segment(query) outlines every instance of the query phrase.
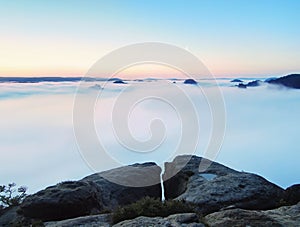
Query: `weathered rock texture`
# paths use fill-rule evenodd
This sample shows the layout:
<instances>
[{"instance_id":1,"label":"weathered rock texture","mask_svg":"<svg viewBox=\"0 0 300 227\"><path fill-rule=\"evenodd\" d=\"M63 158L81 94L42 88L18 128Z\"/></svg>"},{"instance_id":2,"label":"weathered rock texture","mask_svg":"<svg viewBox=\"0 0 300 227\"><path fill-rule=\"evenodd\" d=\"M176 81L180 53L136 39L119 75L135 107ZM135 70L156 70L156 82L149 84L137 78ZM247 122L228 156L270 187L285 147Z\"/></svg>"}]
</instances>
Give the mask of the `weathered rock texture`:
<instances>
[{"instance_id":1,"label":"weathered rock texture","mask_svg":"<svg viewBox=\"0 0 300 227\"><path fill-rule=\"evenodd\" d=\"M75 218L73 219L69 219L61 221L57 221L49 222L45 223L45 226L48 227L81 227L85 226L94 227L99 227L99 226L103 227L107 227L111 226L111 219L110 214L101 214L99 215L93 215Z\"/></svg>"},{"instance_id":2,"label":"weathered rock texture","mask_svg":"<svg viewBox=\"0 0 300 227\"><path fill-rule=\"evenodd\" d=\"M254 210L260 210L276 208L280 205L280 201L284 195L284 190L274 184L259 176L254 174L236 171L217 163L213 162L211 164L206 170L199 172L199 168L200 162L205 165L206 160L195 156L177 156L172 163L167 163L164 178L165 179L174 174L172 173L179 171L177 166L181 166L188 161L187 165L182 169L173 177L165 181L165 190L167 199L182 199L197 205L197 208L201 213L206 214L216 211L229 206L239 208Z\"/></svg>"},{"instance_id":3,"label":"weathered rock texture","mask_svg":"<svg viewBox=\"0 0 300 227\"><path fill-rule=\"evenodd\" d=\"M299 226L300 220L300 193L300 185L293 185L285 190L257 175L234 170L215 162L195 156L177 156L172 162L165 164L165 171L163 175L166 199L185 200L195 206L195 211L205 218L199 220L195 213L185 214L177 214L166 217L140 217L118 223L116 226L202 226L205 222L211 226ZM45 189L27 197L20 206L5 209L0 215L0 226L9 226L33 223L37 220L42 220L48 226L110 226L110 220L111 214L102 214L111 211L117 207L135 202L146 196L157 198L161 198L160 176L161 170L155 163L143 163L114 169L97 174L93 174L78 181L63 182Z\"/></svg>"},{"instance_id":4,"label":"weathered rock texture","mask_svg":"<svg viewBox=\"0 0 300 227\"><path fill-rule=\"evenodd\" d=\"M276 209L264 211L257 211L237 209L227 210L213 213L206 216L205 220L208 225L212 227L217 227L221 226L224 227L241 226L274 227L294 227L299 226L300 220L300 202L297 205L281 207Z\"/></svg>"},{"instance_id":5,"label":"weathered rock texture","mask_svg":"<svg viewBox=\"0 0 300 227\"><path fill-rule=\"evenodd\" d=\"M22 204L19 212L26 217L40 219L44 221L56 220L60 220L98 213L100 213L109 209L113 209L119 206L132 203L146 196L161 198L160 176L161 168L152 163L146 163L144 164L138 164L131 166L122 167L89 176L79 181L69 182L64 182L45 189L37 193L27 197ZM143 187L131 187L128 185L137 185L135 182L144 183L139 185L146 185ZM111 182L107 178L113 180L121 184ZM149 186L151 182L155 185Z\"/></svg>"},{"instance_id":6,"label":"weathered rock texture","mask_svg":"<svg viewBox=\"0 0 300 227\"><path fill-rule=\"evenodd\" d=\"M199 223L199 219L195 213L188 213L184 214L177 214L171 215L165 218L159 217L146 217L142 216L131 220L127 220L114 225L114 227L134 227L149 226L153 226L174 227L178 227L182 226L189 227L205 227L205 225L201 223Z\"/></svg>"}]
</instances>

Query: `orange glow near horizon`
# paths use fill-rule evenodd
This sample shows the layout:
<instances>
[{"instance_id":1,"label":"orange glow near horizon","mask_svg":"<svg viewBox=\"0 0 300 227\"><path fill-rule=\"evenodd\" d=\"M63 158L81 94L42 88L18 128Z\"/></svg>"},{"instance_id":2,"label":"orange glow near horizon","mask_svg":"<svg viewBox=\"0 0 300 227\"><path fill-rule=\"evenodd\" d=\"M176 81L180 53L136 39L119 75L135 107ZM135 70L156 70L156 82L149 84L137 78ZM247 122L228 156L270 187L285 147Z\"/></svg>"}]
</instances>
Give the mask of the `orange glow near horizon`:
<instances>
[{"instance_id":1,"label":"orange glow near horizon","mask_svg":"<svg viewBox=\"0 0 300 227\"><path fill-rule=\"evenodd\" d=\"M168 66L159 64L141 64L133 66L132 66L118 72L115 76L120 78L129 79L150 78L185 78L187 77L184 73L180 72L180 71Z\"/></svg>"}]
</instances>

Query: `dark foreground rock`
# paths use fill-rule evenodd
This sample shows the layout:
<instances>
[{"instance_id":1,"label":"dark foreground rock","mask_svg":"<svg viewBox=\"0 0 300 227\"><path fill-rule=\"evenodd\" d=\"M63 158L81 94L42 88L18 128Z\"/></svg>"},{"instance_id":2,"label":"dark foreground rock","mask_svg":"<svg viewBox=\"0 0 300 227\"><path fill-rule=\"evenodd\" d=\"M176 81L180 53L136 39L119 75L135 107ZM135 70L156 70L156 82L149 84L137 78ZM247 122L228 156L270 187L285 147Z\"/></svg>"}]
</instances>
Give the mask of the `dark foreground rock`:
<instances>
[{"instance_id":1,"label":"dark foreground rock","mask_svg":"<svg viewBox=\"0 0 300 227\"><path fill-rule=\"evenodd\" d=\"M116 226L202 226L206 222L211 226L298 226L294 223L299 223L300 203L296 204L299 200L300 194L300 185L293 185L285 190L257 175L234 170L215 162L195 156L177 156L172 162L165 164L165 171L163 175L166 199L184 200L192 204L194 212L204 217L199 220L196 214L177 214L166 217L140 217L118 223ZM8 208L0 215L0 226L12 226L16 224L21 225L43 221L48 226L111 226L110 220L111 214L102 214L112 212L117 207L133 203L147 196L161 199L160 175L161 169L154 162L121 167L88 176L78 181L63 182L45 189L27 197L20 206ZM291 206L282 206L295 204Z\"/></svg>"},{"instance_id":2,"label":"dark foreground rock","mask_svg":"<svg viewBox=\"0 0 300 227\"><path fill-rule=\"evenodd\" d=\"M49 187L37 193L26 198L22 204L21 207L20 213L27 217L40 219L44 221L55 220L59 220L81 216L87 215L94 212L95 213L99 212L103 209L103 205L100 191L94 182L63 182L55 186Z\"/></svg>"},{"instance_id":3,"label":"dark foreground rock","mask_svg":"<svg viewBox=\"0 0 300 227\"><path fill-rule=\"evenodd\" d=\"M254 174L236 171L222 165L214 162L205 170L199 172L199 164L204 165L207 160L194 156L180 156L175 158L172 163L167 163L165 167L166 170L164 175L165 185L166 198L171 199L185 200L196 205L197 205L197 210L203 214L207 214L228 207L233 207L254 210L262 210L271 209L279 207L285 191L281 188L261 177ZM188 161L189 160L187 165L176 174L176 175L169 179L168 178L178 171L177 167Z\"/></svg>"},{"instance_id":4,"label":"dark foreground rock","mask_svg":"<svg viewBox=\"0 0 300 227\"><path fill-rule=\"evenodd\" d=\"M267 82L271 84L282 85L286 87L300 89L300 74L292 74L290 75L289 75L275 79L270 80Z\"/></svg>"},{"instance_id":5,"label":"dark foreground rock","mask_svg":"<svg viewBox=\"0 0 300 227\"><path fill-rule=\"evenodd\" d=\"M116 208L116 207L132 203L146 196L157 198L161 198L160 176L161 168L152 163L146 163L144 164L122 167L89 176L79 181L61 183L43 190L37 193L27 197L21 205L19 212L26 217L39 219L45 221L60 220L98 213ZM136 182L142 183L145 182L144 187L131 187L127 185L135 185ZM120 184L111 182L105 178L113 179ZM151 186L146 186L147 182Z\"/></svg>"}]
</instances>

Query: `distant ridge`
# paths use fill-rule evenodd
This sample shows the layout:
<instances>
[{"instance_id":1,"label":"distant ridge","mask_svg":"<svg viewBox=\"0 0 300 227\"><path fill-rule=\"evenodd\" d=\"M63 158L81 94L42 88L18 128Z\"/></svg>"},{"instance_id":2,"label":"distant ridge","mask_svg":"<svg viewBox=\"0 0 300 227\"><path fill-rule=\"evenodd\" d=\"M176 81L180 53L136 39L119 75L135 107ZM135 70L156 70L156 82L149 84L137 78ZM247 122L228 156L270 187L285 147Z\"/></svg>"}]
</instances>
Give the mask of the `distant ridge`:
<instances>
[{"instance_id":1,"label":"distant ridge","mask_svg":"<svg viewBox=\"0 0 300 227\"><path fill-rule=\"evenodd\" d=\"M72 82L87 81L85 82L92 81L90 82L97 81L113 81L120 80L117 78L108 78L110 79L105 78L101 78L85 77L0 77L0 83L32 83L51 82Z\"/></svg>"}]
</instances>

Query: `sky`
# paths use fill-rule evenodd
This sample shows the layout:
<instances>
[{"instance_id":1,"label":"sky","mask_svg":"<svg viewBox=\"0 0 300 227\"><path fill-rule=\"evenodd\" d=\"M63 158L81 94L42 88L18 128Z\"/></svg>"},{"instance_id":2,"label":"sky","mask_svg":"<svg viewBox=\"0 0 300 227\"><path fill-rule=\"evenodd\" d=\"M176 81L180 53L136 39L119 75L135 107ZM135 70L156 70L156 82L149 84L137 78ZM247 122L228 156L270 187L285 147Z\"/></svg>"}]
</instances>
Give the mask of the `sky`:
<instances>
[{"instance_id":1,"label":"sky","mask_svg":"<svg viewBox=\"0 0 300 227\"><path fill-rule=\"evenodd\" d=\"M145 42L161 42L175 45L188 50L199 58L215 77L258 77L279 76L300 71L300 28L299 24L300 18L299 10L300 4L299 0L242 0L216 0L212 1L204 0L153 0L149 1L129 0L56 0L48 1L26 0L0 0L0 76L80 76L85 75L89 68L100 58L111 51L130 44ZM140 69L131 76L140 77L146 72Z\"/></svg>"}]
</instances>

